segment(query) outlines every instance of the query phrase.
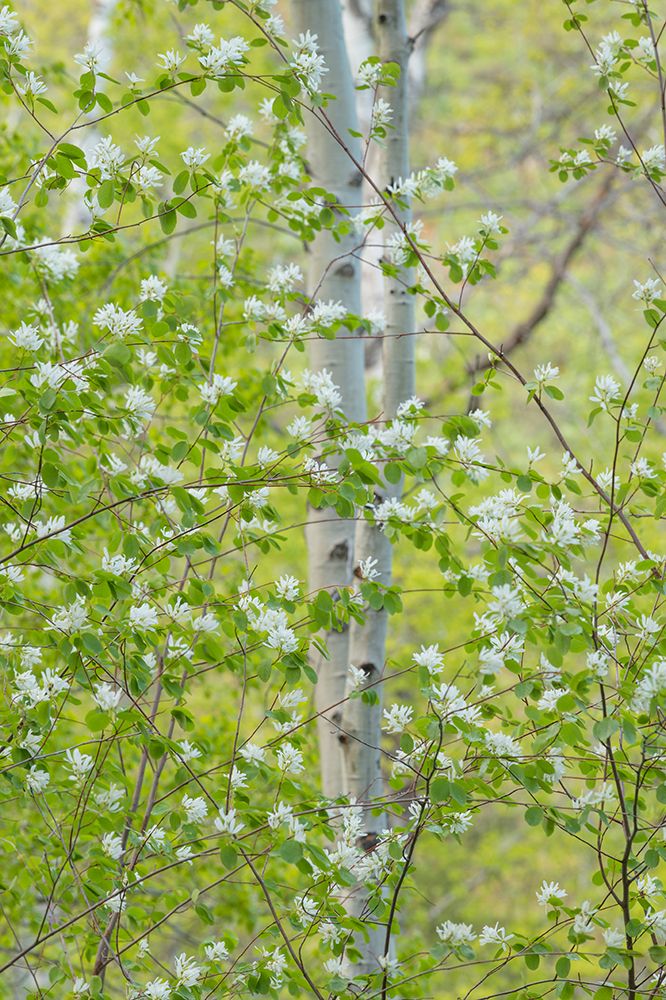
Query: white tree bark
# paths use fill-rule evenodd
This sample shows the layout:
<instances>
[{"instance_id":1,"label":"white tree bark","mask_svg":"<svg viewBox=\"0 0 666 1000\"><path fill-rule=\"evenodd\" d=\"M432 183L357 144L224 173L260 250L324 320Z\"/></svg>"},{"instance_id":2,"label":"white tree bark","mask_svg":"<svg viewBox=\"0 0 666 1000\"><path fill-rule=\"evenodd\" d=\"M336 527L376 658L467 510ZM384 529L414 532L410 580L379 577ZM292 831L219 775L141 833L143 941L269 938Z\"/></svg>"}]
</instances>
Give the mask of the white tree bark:
<instances>
[{"instance_id":1,"label":"white tree bark","mask_svg":"<svg viewBox=\"0 0 666 1000\"><path fill-rule=\"evenodd\" d=\"M364 625L353 623L350 630L350 662L365 673L364 687L372 690L378 698L369 702L358 696L346 702L343 715L345 792L362 805L364 823L358 846L371 851L386 825L386 818L377 804L383 794L381 758L382 679L384 674L387 625L387 612L368 610ZM409 173L409 95L407 67L409 48L404 12L404 0L376 0L375 21L379 54L383 62L395 62L402 68L398 84L381 95L393 106L393 125L381 149L378 181L382 188ZM414 298L406 291L413 280L412 271L403 267L397 277L384 278L384 305L386 324L382 343L383 365L383 419L394 419L400 403L414 394ZM381 584L390 585L392 577L392 558L391 543L383 531L363 518L357 525L355 547L356 573L360 576L359 562L372 558ZM377 968L377 960L386 953L386 929L380 925L374 929L367 940L360 936L355 943L363 957L355 970L356 974L370 973ZM366 916L370 902L367 892L360 885L354 892L352 909L357 916ZM387 485L375 497L378 504L387 495L400 495L401 485ZM387 222L383 232L387 239L399 228L396 222ZM399 212L403 223L410 222L411 211L407 207Z\"/></svg>"},{"instance_id":2,"label":"white tree bark","mask_svg":"<svg viewBox=\"0 0 666 1000\"><path fill-rule=\"evenodd\" d=\"M356 158L360 158L360 142L349 134L349 129L356 130L355 92L346 49L339 0L293 0L296 31L316 33L328 70L322 88L336 97L325 110L328 120ZM319 738L323 793L333 799L343 792L339 728L348 664L348 635L346 631L326 634L329 657L317 663L316 705L319 712ZM331 591L351 583L354 535L354 522L336 517L332 511L311 511L306 531L310 590L315 591L325 588ZM359 315L361 311L359 262L350 254L357 242L353 232L336 243L329 231L317 235L311 249L308 286L318 297L342 302L349 312ZM308 159L313 182L331 193L338 204L355 213L360 200L361 176L353 166L348 155L315 117L307 115ZM328 369L342 393L342 410L351 421L365 420L365 397L362 341L353 338L330 340L322 338L311 343L310 364L314 370Z\"/></svg>"}]
</instances>

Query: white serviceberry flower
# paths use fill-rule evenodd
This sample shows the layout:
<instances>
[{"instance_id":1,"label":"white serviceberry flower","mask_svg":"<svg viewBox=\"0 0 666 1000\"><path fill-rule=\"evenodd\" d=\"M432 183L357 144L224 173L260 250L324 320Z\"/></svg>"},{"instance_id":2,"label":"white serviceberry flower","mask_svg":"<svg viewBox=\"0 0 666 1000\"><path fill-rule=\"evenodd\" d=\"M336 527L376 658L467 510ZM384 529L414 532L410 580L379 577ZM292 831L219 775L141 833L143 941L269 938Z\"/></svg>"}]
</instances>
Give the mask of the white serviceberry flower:
<instances>
[{"instance_id":1,"label":"white serviceberry flower","mask_svg":"<svg viewBox=\"0 0 666 1000\"><path fill-rule=\"evenodd\" d=\"M175 853L178 860L190 864L192 863L193 854L193 850L190 844L180 846L176 849Z\"/></svg>"},{"instance_id":2,"label":"white serviceberry flower","mask_svg":"<svg viewBox=\"0 0 666 1000\"><path fill-rule=\"evenodd\" d=\"M123 694L122 689L113 687L106 682L95 686L95 692L93 695L93 699L102 711L115 711L119 704Z\"/></svg>"},{"instance_id":3,"label":"white serviceberry flower","mask_svg":"<svg viewBox=\"0 0 666 1000\"><path fill-rule=\"evenodd\" d=\"M345 961L344 955L340 955L340 956L326 959L324 966L327 972L330 972L332 976L344 976L347 963Z\"/></svg>"},{"instance_id":4,"label":"white serviceberry flower","mask_svg":"<svg viewBox=\"0 0 666 1000\"><path fill-rule=\"evenodd\" d=\"M507 934L505 928L497 923L493 926L485 925L479 937L479 943L483 945L488 944L498 945L504 949L509 949L509 941L515 936L512 934Z\"/></svg>"},{"instance_id":5,"label":"white serviceberry flower","mask_svg":"<svg viewBox=\"0 0 666 1000\"><path fill-rule=\"evenodd\" d=\"M86 980L81 977L76 977L72 984L72 992L75 997L79 997L84 996L90 992L90 985Z\"/></svg>"},{"instance_id":6,"label":"white serviceberry flower","mask_svg":"<svg viewBox=\"0 0 666 1000\"><path fill-rule=\"evenodd\" d=\"M220 808L218 818L215 819L215 826L218 831L229 834L233 836L237 834L244 828L244 823L236 819L236 810L232 808L228 810Z\"/></svg>"},{"instance_id":7,"label":"white serviceberry flower","mask_svg":"<svg viewBox=\"0 0 666 1000\"><path fill-rule=\"evenodd\" d=\"M638 39L638 44L634 52L635 58L639 61L653 61L655 58L655 48L652 39L646 36L643 36Z\"/></svg>"},{"instance_id":8,"label":"white serviceberry flower","mask_svg":"<svg viewBox=\"0 0 666 1000\"><path fill-rule=\"evenodd\" d=\"M661 281L658 279L647 279L645 282L633 281L635 288L631 298L644 303L645 307L649 307L655 299L659 297L661 292Z\"/></svg>"},{"instance_id":9,"label":"white serviceberry flower","mask_svg":"<svg viewBox=\"0 0 666 1000\"><path fill-rule=\"evenodd\" d=\"M597 680L604 681L608 675L609 661L608 654L603 650L595 650L587 653L586 660L586 665L592 672Z\"/></svg>"},{"instance_id":10,"label":"white serviceberry flower","mask_svg":"<svg viewBox=\"0 0 666 1000\"><path fill-rule=\"evenodd\" d=\"M617 134L614 128L607 124L605 124L595 129L594 136L598 142L602 142L609 145L613 145L617 139Z\"/></svg>"},{"instance_id":11,"label":"white serviceberry flower","mask_svg":"<svg viewBox=\"0 0 666 1000\"><path fill-rule=\"evenodd\" d=\"M553 381L558 378L560 374L560 370L558 366L554 366L549 361L536 366L533 373L535 380L539 386L542 386Z\"/></svg>"},{"instance_id":12,"label":"white serviceberry flower","mask_svg":"<svg viewBox=\"0 0 666 1000\"><path fill-rule=\"evenodd\" d=\"M34 757L38 752L42 743L42 738L40 734L36 732L29 731L21 741L20 746L27 750L30 755Z\"/></svg>"},{"instance_id":13,"label":"white serviceberry flower","mask_svg":"<svg viewBox=\"0 0 666 1000\"><path fill-rule=\"evenodd\" d=\"M581 905L579 913L575 916L573 924L573 932L577 935L590 935L594 933L594 925L592 922L592 918L596 912L596 910L589 901L585 900Z\"/></svg>"},{"instance_id":14,"label":"white serviceberry flower","mask_svg":"<svg viewBox=\"0 0 666 1000\"><path fill-rule=\"evenodd\" d=\"M640 456L630 464L630 470L632 474L642 479L652 479L656 477L657 473L648 460L644 456Z\"/></svg>"},{"instance_id":15,"label":"white serviceberry flower","mask_svg":"<svg viewBox=\"0 0 666 1000\"><path fill-rule=\"evenodd\" d=\"M222 396L230 395L235 390L237 383L234 379L218 374L213 374L211 381L199 386L199 390L202 400L207 403L214 406Z\"/></svg>"},{"instance_id":16,"label":"white serviceberry flower","mask_svg":"<svg viewBox=\"0 0 666 1000\"><path fill-rule=\"evenodd\" d=\"M295 577L288 575L283 575L277 580L276 587L276 593L283 599L289 601L293 601L299 596L300 588L300 582Z\"/></svg>"},{"instance_id":17,"label":"white serviceberry flower","mask_svg":"<svg viewBox=\"0 0 666 1000\"><path fill-rule=\"evenodd\" d=\"M202 632L210 634L216 633L219 629L219 622L216 616L209 612L207 612L199 616L194 623L195 628L197 632Z\"/></svg>"},{"instance_id":18,"label":"white serviceberry flower","mask_svg":"<svg viewBox=\"0 0 666 1000\"><path fill-rule=\"evenodd\" d=\"M501 223L503 216L499 215L492 211L489 211L480 217L480 223L485 234L492 235L496 235L500 233L502 229Z\"/></svg>"},{"instance_id":19,"label":"white serviceberry flower","mask_svg":"<svg viewBox=\"0 0 666 1000\"><path fill-rule=\"evenodd\" d=\"M182 801L182 805L185 811L187 821L191 823L201 823L206 817L208 813L208 805L203 797L198 797L194 798L184 795Z\"/></svg>"},{"instance_id":20,"label":"white serviceberry flower","mask_svg":"<svg viewBox=\"0 0 666 1000\"><path fill-rule=\"evenodd\" d=\"M182 761L186 763L201 757L201 751L188 740L182 740L179 745L180 747L180 757Z\"/></svg>"},{"instance_id":21,"label":"white serviceberry flower","mask_svg":"<svg viewBox=\"0 0 666 1000\"><path fill-rule=\"evenodd\" d=\"M153 300L162 302L168 291L168 285L156 275L151 275L147 278L140 281L140 301L144 301Z\"/></svg>"},{"instance_id":22,"label":"white serviceberry flower","mask_svg":"<svg viewBox=\"0 0 666 1000\"><path fill-rule=\"evenodd\" d=\"M393 110L390 104L384 99L379 97L373 103L371 115L371 132L375 132L378 130L385 130L391 121L393 116Z\"/></svg>"},{"instance_id":23,"label":"white serviceberry flower","mask_svg":"<svg viewBox=\"0 0 666 1000\"><path fill-rule=\"evenodd\" d=\"M333 410L339 407L342 401L342 396L338 386L333 381L330 373L326 368L316 372L307 370L302 373L301 380L305 390L311 393L316 397L317 403L322 409Z\"/></svg>"},{"instance_id":24,"label":"white serviceberry flower","mask_svg":"<svg viewBox=\"0 0 666 1000\"><path fill-rule=\"evenodd\" d=\"M603 939L607 947L615 949L626 947L626 941L625 934L621 930L610 927L602 932Z\"/></svg>"},{"instance_id":25,"label":"white serviceberry flower","mask_svg":"<svg viewBox=\"0 0 666 1000\"><path fill-rule=\"evenodd\" d=\"M143 993L147 1000L167 1000L171 997L172 990L167 980L163 979L156 979L147 983L143 988Z\"/></svg>"},{"instance_id":26,"label":"white serviceberry flower","mask_svg":"<svg viewBox=\"0 0 666 1000\"><path fill-rule=\"evenodd\" d=\"M289 823L292 818L293 811L291 806L286 803L280 801L267 816L267 823L271 829L276 830L282 823Z\"/></svg>"},{"instance_id":27,"label":"white serviceberry flower","mask_svg":"<svg viewBox=\"0 0 666 1000\"><path fill-rule=\"evenodd\" d=\"M594 391L589 399L596 404L603 410L608 410L610 405L618 400L620 396L620 387L618 382L610 375L601 375L596 377Z\"/></svg>"},{"instance_id":28,"label":"white serviceberry flower","mask_svg":"<svg viewBox=\"0 0 666 1000\"><path fill-rule=\"evenodd\" d=\"M107 833L102 836L101 844L103 852L109 857L114 860L119 860L124 852L122 838L118 835L111 833Z\"/></svg>"},{"instance_id":29,"label":"white serviceberry flower","mask_svg":"<svg viewBox=\"0 0 666 1000\"><path fill-rule=\"evenodd\" d=\"M239 749L239 754L247 763L260 763L265 761L266 757L266 753L265 748L251 742L249 742Z\"/></svg>"},{"instance_id":30,"label":"white serviceberry flower","mask_svg":"<svg viewBox=\"0 0 666 1000\"><path fill-rule=\"evenodd\" d=\"M445 826L448 831L456 835L459 835L467 831L473 824L473 815L471 811L464 811L448 816L445 822Z\"/></svg>"},{"instance_id":31,"label":"white serviceberry flower","mask_svg":"<svg viewBox=\"0 0 666 1000\"><path fill-rule=\"evenodd\" d=\"M443 657L436 643L427 647L422 645L420 650L412 656L413 661L416 665L425 667L431 675L436 675L440 673L444 665Z\"/></svg>"},{"instance_id":32,"label":"white serviceberry flower","mask_svg":"<svg viewBox=\"0 0 666 1000\"><path fill-rule=\"evenodd\" d=\"M558 882L548 882L544 880L536 895L537 901L542 905L546 906L552 904L552 900L560 901L567 897L567 892L560 887Z\"/></svg>"},{"instance_id":33,"label":"white serviceberry flower","mask_svg":"<svg viewBox=\"0 0 666 1000\"><path fill-rule=\"evenodd\" d=\"M134 605L130 608L129 615L129 622L132 627L141 629L146 628L152 628L158 624L158 620L157 611L149 603L145 602L140 605Z\"/></svg>"},{"instance_id":34,"label":"white serviceberry flower","mask_svg":"<svg viewBox=\"0 0 666 1000\"><path fill-rule=\"evenodd\" d=\"M284 265L276 265L269 270L267 287L272 293L279 294L291 291L297 282L303 282L303 275L300 267L296 264L291 263Z\"/></svg>"},{"instance_id":35,"label":"white serviceberry flower","mask_svg":"<svg viewBox=\"0 0 666 1000\"><path fill-rule=\"evenodd\" d=\"M446 921L436 928L436 932L441 941L446 944L450 944L453 948L468 944L477 938L471 924L457 923L450 921Z\"/></svg>"},{"instance_id":36,"label":"white serviceberry flower","mask_svg":"<svg viewBox=\"0 0 666 1000\"><path fill-rule=\"evenodd\" d=\"M260 466L264 467L275 463L279 458L279 453L273 449L267 446L263 446L258 450L257 457L257 461Z\"/></svg>"},{"instance_id":37,"label":"white serviceberry flower","mask_svg":"<svg viewBox=\"0 0 666 1000\"><path fill-rule=\"evenodd\" d=\"M178 70L185 60L185 56L181 54L178 50L171 49L163 53L158 54L159 65L173 75Z\"/></svg>"},{"instance_id":38,"label":"white serviceberry flower","mask_svg":"<svg viewBox=\"0 0 666 1000\"><path fill-rule=\"evenodd\" d=\"M577 809L582 810L588 807L593 808L602 807L612 802L615 798L615 789L607 782L603 782L597 787L586 790L583 794L577 797L572 800L572 806Z\"/></svg>"},{"instance_id":39,"label":"white serviceberry flower","mask_svg":"<svg viewBox=\"0 0 666 1000\"><path fill-rule=\"evenodd\" d=\"M649 639L650 636L655 635L661 631L662 626L651 616L643 614L637 619L636 624L638 630L636 634L639 639L644 640Z\"/></svg>"},{"instance_id":40,"label":"white serviceberry flower","mask_svg":"<svg viewBox=\"0 0 666 1000\"><path fill-rule=\"evenodd\" d=\"M382 727L388 734L400 734L412 720L413 716L413 708L408 705L394 703L391 708L383 711L384 722Z\"/></svg>"},{"instance_id":41,"label":"white serviceberry flower","mask_svg":"<svg viewBox=\"0 0 666 1000\"><path fill-rule=\"evenodd\" d=\"M649 712L652 701L666 691L666 660L659 660L647 669L640 677L636 685L632 702L632 709L641 714Z\"/></svg>"},{"instance_id":42,"label":"white serviceberry flower","mask_svg":"<svg viewBox=\"0 0 666 1000\"><path fill-rule=\"evenodd\" d=\"M328 70L323 57L319 52L317 43L318 39L317 35L307 32L298 36L293 42L294 53L290 63L291 67L300 78L307 90L313 93L319 91L322 77Z\"/></svg>"},{"instance_id":43,"label":"white serviceberry flower","mask_svg":"<svg viewBox=\"0 0 666 1000\"><path fill-rule=\"evenodd\" d=\"M522 756L519 744L509 736L503 733L495 733L487 732L485 738L485 746L488 751L502 761Z\"/></svg>"},{"instance_id":44,"label":"white serviceberry flower","mask_svg":"<svg viewBox=\"0 0 666 1000\"><path fill-rule=\"evenodd\" d=\"M455 440L453 445L455 454L462 467L466 470L471 479L475 481L486 478L488 474L488 470L484 468L482 464L485 460L479 446L479 439L475 438L471 438L464 435L458 435Z\"/></svg>"},{"instance_id":45,"label":"white serviceberry flower","mask_svg":"<svg viewBox=\"0 0 666 1000\"><path fill-rule=\"evenodd\" d=\"M350 663L348 667L348 683L350 690L354 691L365 685L368 679L368 676L363 669L357 667L353 664Z\"/></svg>"},{"instance_id":46,"label":"white serviceberry flower","mask_svg":"<svg viewBox=\"0 0 666 1000\"><path fill-rule=\"evenodd\" d=\"M103 63L103 54L101 48L92 42L88 42L85 46L83 52L74 55L74 61L80 65L93 72L97 71Z\"/></svg>"},{"instance_id":47,"label":"white serviceberry flower","mask_svg":"<svg viewBox=\"0 0 666 1000\"><path fill-rule=\"evenodd\" d=\"M204 951L208 960L212 962L219 962L227 960L229 956L228 948L224 942L220 941L214 941L204 946Z\"/></svg>"},{"instance_id":48,"label":"white serviceberry flower","mask_svg":"<svg viewBox=\"0 0 666 1000\"><path fill-rule=\"evenodd\" d=\"M385 971L388 976L393 977L399 973L400 969L400 964L397 959L387 954L377 957L377 964Z\"/></svg>"},{"instance_id":49,"label":"white serviceberry flower","mask_svg":"<svg viewBox=\"0 0 666 1000\"><path fill-rule=\"evenodd\" d=\"M561 461L561 474L564 479L571 476L580 474L580 469L577 461L569 452L564 452Z\"/></svg>"},{"instance_id":50,"label":"white serviceberry flower","mask_svg":"<svg viewBox=\"0 0 666 1000\"><path fill-rule=\"evenodd\" d=\"M150 943L149 936L145 935L139 942L137 948L137 958L141 959L147 955L150 951Z\"/></svg>"},{"instance_id":51,"label":"white serviceberry flower","mask_svg":"<svg viewBox=\"0 0 666 1000\"><path fill-rule=\"evenodd\" d=\"M633 157L633 149L625 147L624 145L620 145L615 161L618 166L626 168Z\"/></svg>"},{"instance_id":52,"label":"white serviceberry flower","mask_svg":"<svg viewBox=\"0 0 666 1000\"><path fill-rule=\"evenodd\" d=\"M83 781L94 766L93 758L89 755L81 753L78 747L65 752L67 763L71 771L69 780L77 784Z\"/></svg>"},{"instance_id":53,"label":"white serviceberry flower","mask_svg":"<svg viewBox=\"0 0 666 1000\"><path fill-rule=\"evenodd\" d=\"M194 27L189 35L187 35L187 40L204 48L208 48L212 46L215 36L209 25L205 23L197 23Z\"/></svg>"},{"instance_id":54,"label":"white serviceberry flower","mask_svg":"<svg viewBox=\"0 0 666 1000\"><path fill-rule=\"evenodd\" d=\"M125 406L130 416L143 425L147 424L152 417L155 410L155 402L151 396L140 386L131 386L129 390L125 393Z\"/></svg>"},{"instance_id":55,"label":"white serviceberry flower","mask_svg":"<svg viewBox=\"0 0 666 1000\"><path fill-rule=\"evenodd\" d=\"M114 303L107 303L96 311L93 317L93 323L101 329L107 330L111 335L120 339L138 334L142 327L142 321L133 310L124 310Z\"/></svg>"},{"instance_id":56,"label":"white serviceberry flower","mask_svg":"<svg viewBox=\"0 0 666 1000\"><path fill-rule=\"evenodd\" d=\"M662 175L666 170L666 154L664 144L659 144L642 151L640 155L644 167L648 173L656 172Z\"/></svg>"},{"instance_id":57,"label":"white serviceberry flower","mask_svg":"<svg viewBox=\"0 0 666 1000\"><path fill-rule=\"evenodd\" d=\"M25 777L26 785L33 793L41 793L48 787L50 780L50 774L45 770L39 769L34 764L28 771Z\"/></svg>"},{"instance_id":58,"label":"white serviceberry flower","mask_svg":"<svg viewBox=\"0 0 666 1000\"><path fill-rule=\"evenodd\" d=\"M106 810L111 813L119 811L121 803L125 796L124 790L119 786L112 783L107 790L100 791L95 794L94 799L95 803L101 808Z\"/></svg>"},{"instance_id":59,"label":"white serviceberry flower","mask_svg":"<svg viewBox=\"0 0 666 1000\"><path fill-rule=\"evenodd\" d=\"M292 744L286 742L277 751L276 755L279 768L286 773L297 774L302 772L305 767L302 752Z\"/></svg>"},{"instance_id":60,"label":"white serviceberry flower","mask_svg":"<svg viewBox=\"0 0 666 1000\"><path fill-rule=\"evenodd\" d=\"M9 6L5 5L0 10L0 37L9 37L15 34L19 29L19 22L16 15Z\"/></svg>"},{"instance_id":61,"label":"white serviceberry flower","mask_svg":"<svg viewBox=\"0 0 666 1000\"><path fill-rule=\"evenodd\" d=\"M185 151L180 154L186 166L195 169L201 166L209 159L210 155L206 151L204 147L200 147L196 148L190 145Z\"/></svg>"},{"instance_id":62,"label":"white serviceberry flower","mask_svg":"<svg viewBox=\"0 0 666 1000\"><path fill-rule=\"evenodd\" d=\"M184 953L180 953L174 960L175 973L178 983L186 987L190 987L196 985L200 980L203 974L203 970L200 966L196 965L195 960Z\"/></svg>"},{"instance_id":63,"label":"white serviceberry flower","mask_svg":"<svg viewBox=\"0 0 666 1000\"><path fill-rule=\"evenodd\" d=\"M236 114L229 119L226 130L227 134L233 139L237 141L252 134L253 130L253 125L250 119L245 114Z\"/></svg>"},{"instance_id":64,"label":"white serviceberry flower","mask_svg":"<svg viewBox=\"0 0 666 1000\"><path fill-rule=\"evenodd\" d=\"M52 627L71 634L80 630L88 622L88 614L85 600L79 596L70 605L61 607L52 618Z\"/></svg>"},{"instance_id":65,"label":"white serviceberry flower","mask_svg":"<svg viewBox=\"0 0 666 1000\"><path fill-rule=\"evenodd\" d=\"M102 569L117 576L122 576L126 574L132 573L137 566L136 560L125 556L121 554L110 556L107 549L104 547L102 561Z\"/></svg>"},{"instance_id":66,"label":"white serviceberry flower","mask_svg":"<svg viewBox=\"0 0 666 1000\"><path fill-rule=\"evenodd\" d=\"M509 619L514 618L520 614L524 609L525 605L519 590L510 584L504 584L491 588L492 599L488 605L489 611L494 613L502 619Z\"/></svg>"},{"instance_id":67,"label":"white serviceberry flower","mask_svg":"<svg viewBox=\"0 0 666 1000\"><path fill-rule=\"evenodd\" d=\"M378 579L382 574L374 568L378 563L377 559L373 557L368 557L368 558L360 560L358 566L358 572L361 579L370 580Z\"/></svg>"},{"instance_id":68,"label":"white serviceberry flower","mask_svg":"<svg viewBox=\"0 0 666 1000\"><path fill-rule=\"evenodd\" d=\"M17 329L16 329L9 334L9 338L16 347L34 352L38 351L44 343L44 338L39 334L37 325L21 322Z\"/></svg>"},{"instance_id":69,"label":"white serviceberry flower","mask_svg":"<svg viewBox=\"0 0 666 1000\"><path fill-rule=\"evenodd\" d=\"M249 187L260 191L269 189L271 183L271 176L269 168L255 160L251 160L240 168L238 175L238 180Z\"/></svg>"},{"instance_id":70,"label":"white serviceberry flower","mask_svg":"<svg viewBox=\"0 0 666 1000\"><path fill-rule=\"evenodd\" d=\"M641 895L650 896L659 893L661 890L661 884L659 880L646 873L637 878L635 884L636 889Z\"/></svg>"}]
</instances>

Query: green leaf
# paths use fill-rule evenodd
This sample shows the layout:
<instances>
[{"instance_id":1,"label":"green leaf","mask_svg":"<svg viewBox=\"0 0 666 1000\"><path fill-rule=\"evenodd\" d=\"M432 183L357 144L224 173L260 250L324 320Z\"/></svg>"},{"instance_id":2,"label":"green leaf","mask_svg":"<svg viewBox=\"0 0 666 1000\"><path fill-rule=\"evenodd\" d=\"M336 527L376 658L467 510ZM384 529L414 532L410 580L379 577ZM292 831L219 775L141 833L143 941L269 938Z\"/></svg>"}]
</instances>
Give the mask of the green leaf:
<instances>
[{"instance_id":1,"label":"green leaf","mask_svg":"<svg viewBox=\"0 0 666 1000\"><path fill-rule=\"evenodd\" d=\"M177 203L175 207L180 214L187 218L192 219L196 218L197 212L195 205L190 201L185 200Z\"/></svg>"},{"instance_id":2,"label":"green leaf","mask_svg":"<svg viewBox=\"0 0 666 1000\"><path fill-rule=\"evenodd\" d=\"M128 363L131 359L132 353L129 347L121 343L115 343L107 347L102 356L115 365L122 366Z\"/></svg>"},{"instance_id":3,"label":"green leaf","mask_svg":"<svg viewBox=\"0 0 666 1000\"><path fill-rule=\"evenodd\" d=\"M159 213L159 219L160 225L163 232L168 235L172 233L175 229L177 224L177 214L175 210L171 209L168 209Z\"/></svg>"},{"instance_id":4,"label":"green leaf","mask_svg":"<svg viewBox=\"0 0 666 1000\"><path fill-rule=\"evenodd\" d=\"M386 466L384 472L386 480L390 483L395 484L399 483L402 476L402 470L399 464L394 462L389 462Z\"/></svg>"},{"instance_id":5,"label":"green leaf","mask_svg":"<svg viewBox=\"0 0 666 1000\"><path fill-rule=\"evenodd\" d=\"M278 852L280 856L288 863L292 864L296 864L303 858L303 846L300 842L293 840L287 840L280 848Z\"/></svg>"},{"instance_id":6,"label":"green leaf","mask_svg":"<svg viewBox=\"0 0 666 1000\"><path fill-rule=\"evenodd\" d=\"M528 825L534 827L538 826L542 822L543 814L542 810L540 806L535 805L530 807L525 811L524 818Z\"/></svg>"},{"instance_id":7,"label":"green leaf","mask_svg":"<svg viewBox=\"0 0 666 1000\"><path fill-rule=\"evenodd\" d=\"M617 720L607 717L595 723L593 727L593 734L595 738L601 742L605 742L616 732L620 729L620 724Z\"/></svg>"},{"instance_id":8,"label":"green leaf","mask_svg":"<svg viewBox=\"0 0 666 1000\"><path fill-rule=\"evenodd\" d=\"M571 960L566 956L561 956L556 963L555 969L557 977L562 980L568 977L571 966Z\"/></svg>"},{"instance_id":9,"label":"green leaf","mask_svg":"<svg viewBox=\"0 0 666 1000\"><path fill-rule=\"evenodd\" d=\"M115 192L115 187L113 179L106 179L100 186L97 193L97 199L100 206L105 209L111 206L114 200Z\"/></svg>"},{"instance_id":10,"label":"green leaf","mask_svg":"<svg viewBox=\"0 0 666 1000\"><path fill-rule=\"evenodd\" d=\"M450 795L450 784L449 780L443 777L438 777L431 782L429 786L429 795L432 801L436 803L446 801Z\"/></svg>"},{"instance_id":11,"label":"green leaf","mask_svg":"<svg viewBox=\"0 0 666 1000\"><path fill-rule=\"evenodd\" d=\"M190 176L188 170L184 170L179 172L173 182L173 192L180 195L186 188Z\"/></svg>"},{"instance_id":12,"label":"green leaf","mask_svg":"<svg viewBox=\"0 0 666 1000\"><path fill-rule=\"evenodd\" d=\"M286 95L280 94L273 101L272 109L275 116L279 119L283 120L288 117L290 109L286 102L290 100Z\"/></svg>"},{"instance_id":13,"label":"green leaf","mask_svg":"<svg viewBox=\"0 0 666 1000\"><path fill-rule=\"evenodd\" d=\"M222 863L225 869L230 870L236 866L238 860L236 851L234 847L230 845L223 845L220 850L220 855Z\"/></svg>"},{"instance_id":14,"label":"green leaf","mask_svg":"<svg viewBox=\"0 0 666 1000\"><path fill-rule=\"evenodd\" d=\"M109 722L109 716L104 712L98 709L87 712L85 719L85 723L90 732L100 732L108 726Z\"/></svg>"},{"instance_id":15,"label":"green leaf","mask_svg":"<svg viewBox=\"0 0 666 1000\"><path fill-rule=\"evenodd\" d=\"M90 653L94 655L99 655L103 650L102 644L97 635L90 632L86 632L81 637L82 643L85 649Z\"/></svg>"}]
</instances>

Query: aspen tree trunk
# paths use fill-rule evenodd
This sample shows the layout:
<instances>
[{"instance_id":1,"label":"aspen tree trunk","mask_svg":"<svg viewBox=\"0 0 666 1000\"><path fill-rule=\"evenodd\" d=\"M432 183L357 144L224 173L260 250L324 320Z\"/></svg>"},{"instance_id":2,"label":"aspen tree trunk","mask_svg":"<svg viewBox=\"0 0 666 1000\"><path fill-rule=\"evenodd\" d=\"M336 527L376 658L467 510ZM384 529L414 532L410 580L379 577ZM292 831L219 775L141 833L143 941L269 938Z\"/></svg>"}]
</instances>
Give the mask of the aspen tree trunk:
<instances>
[{"instance_id":1,"label":"aspen tree trunk","mask_svg":"<svg viewBox=\"0 0 666 1000\"><path fill-rule=\"evenodd\" d=\"M364 686L370 687L377 697L372 704L357 696L347 702L343 713L345 792L363 806L364 826L359 846L371 851L387 822L382 809L375 804L383 795L381 752L382 684L377 685L384 673L387 613L368 610L364 625L353 623L350 630L350 662L364 671ZM409 49L404 12L404 0L376 0L375 23L379 54L383 62L395 62L402 68L398 83L381 95L393 106L393 125L381 149L379 182L382 188L409 173L409 102L407 64ZM414 298L406 291L414 279L410 269L403 268L396 278L384 278L384 297L386 324L382 345L383 361L383 419L394 419L399 404L414 394ZM360 575L359 562L369 558L375 559L380 584L390 585L392 576L391 543L383 531L363 519L357 522L355 545L356 574ZM362 936L354 943L364 956L356 969L356 974L368 973L377 968L377 959L386 952L385 928L379 925L366 941ZM369 897L361 886L354 893L352 909L355 915L373 917L368 912ZM386 484L376 497L376 504L388 496L400 496L402 486ZM398 229L396 222L388 222L383 230L386 239ZM410 212L405 208L401 213L402 223L410 222Z\"/></svg>"},{"instance_id":2,"label":"aspen tree trunk","mask_svg":"<svg viewBox=\"0 0 666 1000\"><path fill-rule=\"evenodd\" d=\"M323 82L324 92L336 95L325 110L328 119L357 160L361 157L359 140L349 135L349 129L357 131L355 93L345 44L339 0L292 0L296 31L315 33L328 70ZM319 712L319 741L323 793L333 799L343 793L343 785L339 730L342 708L338 707L344 696L348 663L348 635L346 631L326 634L329 659L317 661L316 705ZM351 584L355 522L337 517L333 511L310 511L306 533L310 590L334 589ZM350 313L361 315L359 262L349 254L358 242L353 232L336 242L328 231L318 234L311 247L309 270L309 287L320 299L341 301ZM330 192L339 205L347 207L354 214L360 201L361 177L345 152L316 118L306 114L305 119L308 138L308 161L313 182ZM365 397L362 341L353 339L328 340L322 338L311 343L309 363L314 370L328 369L342 393L342 407L348 419L359 422L365 419Z\"/></svg>"}]
</instances>

